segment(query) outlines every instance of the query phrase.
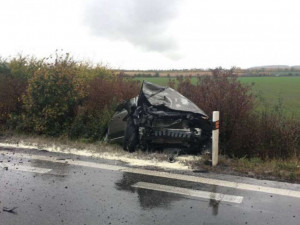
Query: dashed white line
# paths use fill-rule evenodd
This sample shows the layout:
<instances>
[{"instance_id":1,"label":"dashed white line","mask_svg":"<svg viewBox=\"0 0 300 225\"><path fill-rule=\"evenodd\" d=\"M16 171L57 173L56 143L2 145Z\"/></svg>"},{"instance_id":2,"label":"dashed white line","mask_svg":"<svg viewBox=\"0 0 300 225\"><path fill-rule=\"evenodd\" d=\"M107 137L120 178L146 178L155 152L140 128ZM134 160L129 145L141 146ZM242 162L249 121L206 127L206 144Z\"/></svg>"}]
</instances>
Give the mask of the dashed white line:
<instances>
[{"instance_id":1,"label":"dashed white line","mask_svg":"<svg viewBox=\"0 0 300 225\"><path fill-rule=\"evenodd\" d=\"M240 196L231 195L227 195L220 193L209 192L203 191L190 189L159 184L143 182L139 182L133 185L132 186L132 187L144 189L152 190L171 193L192 197L208 199L215 200L220 202L224 202L237 203L237 204L242 203L244 197Z\"/></svg>"},{"instance_id":2,"label":"dashed white line","mask_svg":"<svg viewBox=\"0 0 300 225\"><path fill-rule=\"evenodd\" d=\"M151 176L155 176L165 178L180 180L189 181L199 183L221 186L226 187L243 190L250 191L261 192L286 196L291 197L300 198L300 191L295 191L287 189L275 188L264 186L248 184L223 180L219 180L210 178L199 177L187 175L177 174L165 172L154 171L142 169L128 168L122 170L130 173L134 173Z\"/></svg>"}]
</instances>

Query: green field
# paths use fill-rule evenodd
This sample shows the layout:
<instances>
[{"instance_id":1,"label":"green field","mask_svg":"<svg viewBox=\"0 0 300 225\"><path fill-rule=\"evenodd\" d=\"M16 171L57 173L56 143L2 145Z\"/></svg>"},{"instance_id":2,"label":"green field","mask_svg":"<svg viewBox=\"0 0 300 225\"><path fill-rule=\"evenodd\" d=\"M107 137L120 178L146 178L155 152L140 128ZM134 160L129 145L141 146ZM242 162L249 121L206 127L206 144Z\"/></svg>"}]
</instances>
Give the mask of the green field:
<instances>
[{"instance_id":1,"label":"green field","mask_svg":"<svg viewBox=\"0 0 300 225\"><path fill-rule=\"evenodd\" d=\"M253 92L257 97L257 109L261 109L264 107L271 108L279 103L279 98L282 103L284 112L288 116L293 116L300 119L300 77L242 77L238 79L243 83L248 84L254 83ZM135 78L141 80L147 80L147 81L162 85L167 85L168 81L168 78L162 77L154 78L153 76L148 78ZM192 78L192 82L195 83L198 78Z\"/></svg>"}]
</instances>

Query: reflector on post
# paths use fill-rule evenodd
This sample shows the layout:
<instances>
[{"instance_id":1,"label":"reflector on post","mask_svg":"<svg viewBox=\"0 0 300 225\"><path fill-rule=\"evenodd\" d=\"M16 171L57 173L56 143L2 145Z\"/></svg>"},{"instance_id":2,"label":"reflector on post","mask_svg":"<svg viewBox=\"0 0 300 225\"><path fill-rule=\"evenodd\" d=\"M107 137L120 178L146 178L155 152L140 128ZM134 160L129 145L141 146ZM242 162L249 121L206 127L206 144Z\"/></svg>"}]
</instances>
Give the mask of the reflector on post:
<instances>
[{"instance_id":1,"label":"reflector on post","mask_svg":"<svg viewBox=\"0 0 300 225\"><path fill-rule=\"evenodd\" d=\"M212 140L212 166L216 166L218 163L219 145L219 111L213 111L213 117L212 119L213 123Z\"/></svg>"}]
</instances>

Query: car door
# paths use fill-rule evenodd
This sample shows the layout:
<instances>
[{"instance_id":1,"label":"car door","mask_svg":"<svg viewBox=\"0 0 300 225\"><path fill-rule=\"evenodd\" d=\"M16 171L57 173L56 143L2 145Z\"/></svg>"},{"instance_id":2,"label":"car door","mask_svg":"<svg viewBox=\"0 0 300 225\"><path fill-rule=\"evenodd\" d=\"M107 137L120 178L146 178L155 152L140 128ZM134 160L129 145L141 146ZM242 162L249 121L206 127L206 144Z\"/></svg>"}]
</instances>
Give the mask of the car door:
<instances>
[{"instance_id":1,"label":"car door","mask_svg":"<svg viewBox=\"0 0 300 225\"><path fill-rule=\"evenodd\" d=\"M127 118L128 112L125 108L124 105L120 105L117 109L110 122L108 126L108 138L109 142L118 143L123 143L123 140L126 128L127 122Z\"/></svg>"}]
</instances>

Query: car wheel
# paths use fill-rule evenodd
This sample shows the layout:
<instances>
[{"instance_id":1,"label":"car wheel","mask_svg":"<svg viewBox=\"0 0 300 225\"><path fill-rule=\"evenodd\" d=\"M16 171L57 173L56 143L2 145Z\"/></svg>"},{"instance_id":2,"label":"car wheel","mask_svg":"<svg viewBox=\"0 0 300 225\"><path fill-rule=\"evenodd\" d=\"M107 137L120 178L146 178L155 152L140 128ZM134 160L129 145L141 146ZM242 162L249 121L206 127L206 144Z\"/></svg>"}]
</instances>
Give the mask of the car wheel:
<instances>
[{"instance_id":1,"label":"car wheel","mask_svg":"<svg viewBox=\"0 0 300 225\"><path fill-rule=\"evenodd\" d=\"M134 152L136 148L138 141L136 140L138 140L136 132L133 132L130 136L128 142L127 148L129 152Z\"/></svg>"},{"instance_id":2,"label":"car wheel","mask_svg":"<svg viewBox=\"0 0 300 225\"><path fill-rule=\"evenodd\" d=\"M107 128L103 141L106 143L108 143L108 136L109 130Z\"/></svg>"},{"instance_id":3,"label":"car wheel","mask_svg":"<svg viewBox=\"0 0 300 225\"><path fill-rule=\"evenodd\" d=\"M133 122L132 118L128 118L127 123L127 125L125 133L124 141L123 146L124 150L126 150L130 152L134 152L138 143L138 133L137 129L133 123Z\"/></svg>"}]
</instances>

